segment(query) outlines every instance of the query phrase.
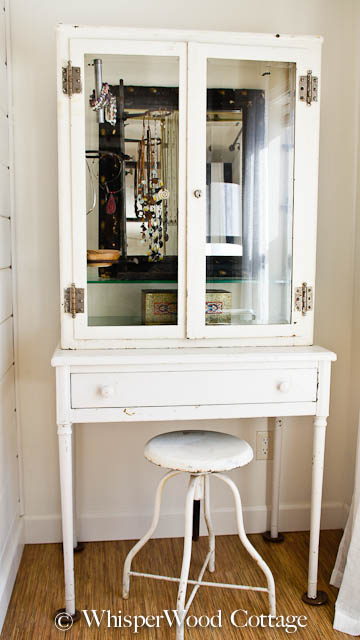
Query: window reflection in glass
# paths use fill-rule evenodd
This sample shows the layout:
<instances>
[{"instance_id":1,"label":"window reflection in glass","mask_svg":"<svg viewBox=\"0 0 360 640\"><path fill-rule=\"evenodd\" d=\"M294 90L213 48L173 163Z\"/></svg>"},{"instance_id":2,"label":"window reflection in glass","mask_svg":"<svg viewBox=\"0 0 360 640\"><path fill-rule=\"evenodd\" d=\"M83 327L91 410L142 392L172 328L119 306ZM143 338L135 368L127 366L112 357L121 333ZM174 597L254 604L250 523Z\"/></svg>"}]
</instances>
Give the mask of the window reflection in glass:
<instances>
[{"instance_id":1,"label":"window reflection in glass","mask_svg":"<svg viewBox=\"0 0 360 640\"><path fill-rule=\"evenodd\" d=\"M291 284L292 250L294 129L295 89L295 64L287 63L209 59L207 79L207 126L206 157L207 193L206 260L207 287L205 316L207 324L285 324L291 322Z\"/></svg>"}]
</instances>

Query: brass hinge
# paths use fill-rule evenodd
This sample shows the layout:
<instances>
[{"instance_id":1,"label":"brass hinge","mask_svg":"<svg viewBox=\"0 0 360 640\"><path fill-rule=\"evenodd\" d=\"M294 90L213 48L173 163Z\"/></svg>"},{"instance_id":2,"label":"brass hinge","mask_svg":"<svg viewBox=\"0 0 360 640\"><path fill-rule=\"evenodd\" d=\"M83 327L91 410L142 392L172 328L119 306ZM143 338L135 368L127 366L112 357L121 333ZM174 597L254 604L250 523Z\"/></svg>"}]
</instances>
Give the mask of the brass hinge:
<instances>
[{"instance_id":1,"label":"brass hinge","mask_svg":"<svg viewBox=\"0 0 360 640\"><path fill-rule=\"evenodd\" d=\"M301 287L295 288L295 311L300 311L304 315L309 311L313 310L313 287L304 282Z\"/></svg>"},{"instance_id":2,"label":"brass hinge","mask_svg":"<svg viewBox=\"0 0 360 640\"><path fill-rule=\"evenodd\" d=\"M67 66L62 68L62 79L63 93L69 95L69 97L76 93L81 93L81 72L80 67L72 67L70 59Z\"/></svg>"},{"instance_id":3,"label":"brass hinge","mask_svg":"<svg viewBox=\"0 0 360 640\"><path fill-rule=\"evenodd\" d=\"M71 283L71 287L64 289L64 313L71 313L72 317L75 318L77 313L84 313L84 288L76 288L75 283Z\"/></svg>"},{"instance_id":4,"label":"brass hinge","mask_svg":"<svg viewBox=\"0 0 360 640\"><path fill-rule=\"evenodd\" d=\"M300 76L299 81L299 97L300 101L305 101L309 107L312 102L317 102L318 98L318 77L312 75L312 71L310 69L305 76Z\"/></svg>"}]
</instances>

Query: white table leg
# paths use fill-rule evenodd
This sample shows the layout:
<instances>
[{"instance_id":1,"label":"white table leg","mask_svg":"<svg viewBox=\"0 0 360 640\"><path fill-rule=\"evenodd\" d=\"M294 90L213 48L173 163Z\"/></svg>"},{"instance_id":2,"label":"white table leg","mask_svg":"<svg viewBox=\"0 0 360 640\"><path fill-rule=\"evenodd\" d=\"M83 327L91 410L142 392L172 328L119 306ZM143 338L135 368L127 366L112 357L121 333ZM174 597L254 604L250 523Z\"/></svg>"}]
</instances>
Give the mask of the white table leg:
<instances>
[{"instance_id":1,"label":"white table leg","mask_svg":"<svg viewBox=\"0 0 360 640\"><path fill-rule=\"evenodd\" d=\"M74 617L77 613L75 607L74 568L73 535L73 500L72 477L72 426L69 422L65 424L58 424L58 431L60 474L62 522L63 540L64 574L65 580L65 608L67 613Z\"/></svg>"},{"instance_id":2,"label":"white table leg","mask_svg":"<svg viewBox=\"0 0 360 640\"><path fill-rule=\"evenodd\" d=\"M76 496L76 430L73 424L72 431L72 488L73 494L72 492L73 498L73 546L74 550L76 549L78 544L77 535L77 519Z\"/></svg>"},{"instance_id":3,"label":"white table leg","mask_svg":"<svg viewBox=\"0 0 360 640\"><path fill-rule=\"evenodd\" d=\"M270 530L263 534L264 541L273 542L284 542L284 535L278 531L279 523L279 507L280 485L281 463L282 437L284 425L283 418L279 417L276 417L274 427L274 454L272 472L272 492L271 515L271 519Z\"/></svg>"},{"instance_id":4,"label":"white table leg","mask_svg":"<svg viewBox=\"0 0 360 640\"><path fill-rule=\"evenodd\" d=\"M325 444L325 440L327 421L326 417L316 416L314 420L313 451L312 476L311 515L309 553L308 582L308 589L306 594L304 594L303 599L306 603L314 605L325 604L328 600L327 594L322 591L317 591L318 561L321 511L324 460Z\"/></svg>"},{"instance_id":5,"label":"white table leg","mask_svg":"<svg viewBox=\"0 0 360 640\"><path fill-rule=\"evenodd\" d=\"M85 547L83 543L78 541L77 528L78 530L77 512L76 489L76 425L72 424L72 474L73 496L73 544L74 552L78 553L84 550Z\"/></svg>"}]
</instances>

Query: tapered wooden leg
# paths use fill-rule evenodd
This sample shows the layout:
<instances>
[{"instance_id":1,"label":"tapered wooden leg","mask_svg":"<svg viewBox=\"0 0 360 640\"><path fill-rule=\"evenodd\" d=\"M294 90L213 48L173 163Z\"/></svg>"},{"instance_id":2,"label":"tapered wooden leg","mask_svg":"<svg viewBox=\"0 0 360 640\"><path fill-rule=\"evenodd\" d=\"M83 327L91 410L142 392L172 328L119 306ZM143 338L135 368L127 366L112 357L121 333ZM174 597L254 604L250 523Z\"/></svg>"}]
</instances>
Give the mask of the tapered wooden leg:
<instances>
[{"instance_id":1,"label":"tapered wooden leg","mask_svg":"<svg viewBox=\"0 0 360 640\"><path fill-rule=\"evenodd\" d=\"M74 533L73 522L73 500L72 477L72 427L70 423L58 425L59 458L60 470L61 499L63 546L65 589L65 611L76 619L77 615L75 608L74 567L73 540Z\"/></svg>"},{"instance_id":2,"label":"tapered wooden leg","mask_svg":"<svg viewBox=\"0 0 360 640\"><path fill-rule=\"evenodd\" d=\"M308 604L316 606L327 603L328 597L326 593L322 591L317 591L318 562L321 510L323 476L325 441L327 421L326 417L316 416L314 420L313 449L312 476L311 515L309 553L308 582L308 588L302 599Z\"/></svg>"},{"instance_id":3,"label":"tapered wooden leg","mask_svg":"<svg viewBox=\"0 0 360 640\"><path fill-rule=\"evenodd\" d=\"M271 515L271 520L270 531L265 532L263 535L265 541L278 543L284 541L284 535L278 531L279 523L279 508L280 486L281 464L282 437L284 425L282 417L275 418L274 433L274 455L272 471L272 492Z\"/></svg>"}]
</instances>

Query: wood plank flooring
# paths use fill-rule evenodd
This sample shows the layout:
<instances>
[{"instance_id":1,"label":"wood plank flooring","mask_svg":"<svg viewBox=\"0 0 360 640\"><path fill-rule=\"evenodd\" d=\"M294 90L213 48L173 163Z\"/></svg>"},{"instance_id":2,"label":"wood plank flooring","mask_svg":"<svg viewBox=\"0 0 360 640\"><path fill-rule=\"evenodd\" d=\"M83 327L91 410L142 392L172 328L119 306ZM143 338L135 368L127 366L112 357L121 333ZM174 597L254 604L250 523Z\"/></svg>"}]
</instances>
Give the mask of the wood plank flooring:
<instances>
[{"instance_id":1,"label":"wood plank flooring","mask_svg":"<svg viewBox=\"0 0 360 640\"><path fill-rule=\"evenodd\" d=\"M235 628L229 618L234 610L243 609L256 616L268 613L266 594L201 587L196 595L189 613L199 617L205 615L211 616L221 610L222 628L185 628L185 640L236 640L240 638L274 640L292 637L308 640L344 639L344 634L334 631L332 626L337 589L328 586L342 531L323 531L321 535L319 575L319 588L328 592L330 604L320 607L310 607L301 602L301 594L305 591L308 559L308 532L288 533L284 544L266 544L260 535L248 536L273 571L277 593L277 616L307 616L307 626L292 633L287 633L284 628ZM98 629L94 624L89 628L84 617L68 631L62 632L55 628L53 617L55 610L64 606L62 549L60 544L26 545L1 637L4 640L58 640L63 637L69 640L112 640L116 638L150 640L171 640L176 635L163 619L159 628L141 628L136 636L133 629L108 627L106 616ZM110 610L113 615L161 615L164 609L172 610L176 607L177 584L132 577L129 601L123 601L121 595L122 565L126 554L132 545L132 541L88 542L83 552L75 556L75 568L78 610ZM218 536L216 540L216 574L205 573L204 579L264 586L264 576L243 548L237 536ZM133 570L178 576L180 572L183 539L158 539L149 541L133 562ZM207 538L203 537L193 547L191 577L196 579L207 551ZM244 624L246 617L242 614L236 618L238 624Z\"/></svg>"}]
</instances>

